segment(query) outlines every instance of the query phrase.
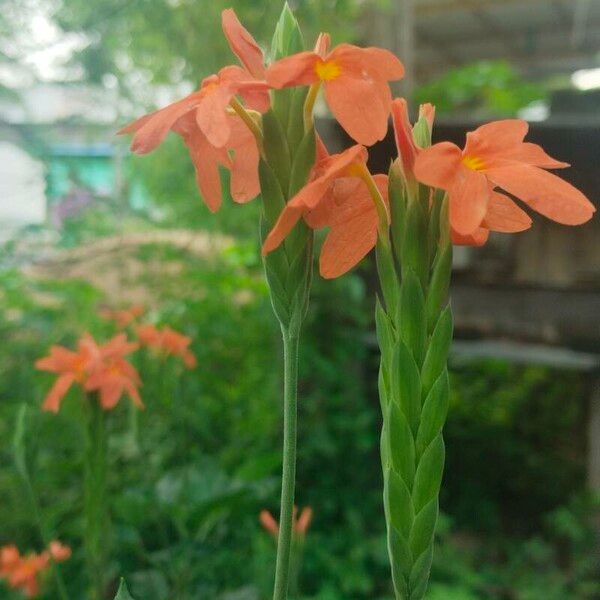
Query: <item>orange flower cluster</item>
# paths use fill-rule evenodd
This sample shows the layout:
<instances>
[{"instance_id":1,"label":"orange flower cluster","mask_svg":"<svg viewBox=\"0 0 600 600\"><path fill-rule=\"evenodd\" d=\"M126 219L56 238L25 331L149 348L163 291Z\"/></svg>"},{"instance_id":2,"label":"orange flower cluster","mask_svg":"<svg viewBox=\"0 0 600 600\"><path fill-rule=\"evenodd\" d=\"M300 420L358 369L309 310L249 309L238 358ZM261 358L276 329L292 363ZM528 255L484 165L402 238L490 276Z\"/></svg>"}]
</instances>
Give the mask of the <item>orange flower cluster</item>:
<instances>
[{"instance_id":1,"label":"orange flower cluster","mask_svg":"<svg viewBox=\"0 0 600 600\"><path fill-rule=\"evenodd\" d=\"M293 516L293 530L296 535L304 537L307 532L313 517L313 511L311 507L306 507L301 511L299 517L297 508L295 505ZM279 532L279 526L276 520L268 510L262 510L259 516L259 520L264 529L271 535L276 538Z\"/></svg>"},{"instance_id":2,"label":"orange flower cluster","mask_svg":"<svg viewBox=\"0 0 600 600\"><path fill-rule=\"evenodd\" d=\"M45 411L58 412L62 400L73 384L77 384L87 392L96 392L103 410L111 410L116 406L123 394L127 393L136 406L144 408L138 389L142 384L136 369L126 360L126 356L138 348L139 344L128 341L124 333L119 334L103 345L99 345L90 334L85 333L79 341L77 350L73 351L61 346L52 346L49 355L36 361L35 368L57 374L58 377L42 404Z\"/></svg>"},{"instance_id":3,"label":"orange flower cluster","mask_svg":"<svg viewBox=\"0 0 600 600\"><path fill-rule=\"evenodd\" d=\"M191 338L179 333L167 326L160 329L152 325L146 324L137 326L136 331L140 344L157 350L167 356L177 356L181 358L187 368L194 368L197 364L197 360L195 356L189 348L191 342Z\"/></svg>"},{"instance_id":4,"label":"orange flower cluster","mask_svg":"<svg viewBox=\"0 0 600 600\"><path fill-rule=\"evenodd\" d=\"M31 553L23 557L16 546L10 545L0 548L0 578L4 578L10 588L21 590L28 598L35 598L40 592L38 576L47 570L52 562L62 562L68 560L71 555L71 549L58 541L52 541L47 549L39 554Z\"/></svg>"},{"instance_id":5,"label":"orange flower cluster","mask_svg":"<svg viewBox=\"0 0 600 600\"><path fill-rule=\"evenodd\" d=\"M191 153L201 193L210 210L217 210L222 200L218 164L231 170L232 197L238 202L248 201L259 192L257 169L261 142L260 113L269 109L269 89L310 86L304 109L310 120L317 93L322 87L329 108L342 127L358 144L338 154L329 155L320 139L317 143L317 158L308 182L286 205L264 244L263 254L276 249L302 217L311 228L330 228L321 252L320 271L325 278L337 277L356 265L375 245L381 224L387 221L386 175L372 176L366 167L368 146L385 137L391 112L402 171L408 186L423 184L446 191L449 198L449 216L454 244L484 244L490 231L517 232L531 227L531 219L504 190L544 216L566 225L578 225L590 219L596 210L586 197L571 185L546 170L569 166L548 156L540 146L523 141L528 128L527 123L517 118L489 123L468 134L464 150L446 141L429 148L420 148L414 137L405 100L392 100L389 82L403 77L403 64L387 50L342 44L331 50L329 34L321 33L313 51L288 56L265 67L263 53L249 32L244 28L230 8L222 13L222 26L228 42L244 67L228 66L205 80L197 92L125 127L120 133L135 133L131 149L142 154L155 148L171 129L182 136ZM420 116L432 127L436 108L429 104L421 106Z\"/></svg>"}]
</instances>

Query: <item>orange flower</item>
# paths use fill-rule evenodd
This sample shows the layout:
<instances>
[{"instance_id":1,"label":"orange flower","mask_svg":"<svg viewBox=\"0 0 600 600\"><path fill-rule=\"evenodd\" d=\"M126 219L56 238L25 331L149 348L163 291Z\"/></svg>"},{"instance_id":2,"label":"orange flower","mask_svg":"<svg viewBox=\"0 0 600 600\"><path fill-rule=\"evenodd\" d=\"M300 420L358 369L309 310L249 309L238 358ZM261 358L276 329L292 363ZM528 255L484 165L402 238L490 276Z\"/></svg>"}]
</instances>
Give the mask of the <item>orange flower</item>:
<instances>
[{"instance_id":1,"label":"orange flower","mask_svg":"<svg viewBox=\"0 0 600 600\"><path fill-rule=\"evenodd\" d=\"M119 329L125 329L130 324L145 313L145 307L139 303L138 305L134 305L127 309L101 309L99 312L100 316L108 320L114 321Z\"/></svg>"},{"instance_id":2,"label":"orange flower","mask_svg":"<svg viewBox=\"0 0 600 600\"><path fill-rule=\"evenodd\" d=\"M72 553L71 548L57 540L52 540L49 545L48 552L54 562L63 562L67 560L71 557Z\"/></svg>"},{"instance_id":3,"label":"orange flower","mask_svg":"<svg viewBox=\"0 0 600 600\"><path fill-rule=\"evenodd\" d=\"M466 245L481 246L488 240L490 230L499 232L510 233L522 231L530 227L532 222L528 215L521 209L508 197L495 191L492 184L489 190L489 198L484 219L476 230L469 234L461 234L451 225L451 232L452 242L457 245ZM407 102L402 98L398 98L393 101L392 110L392 117L396 143L405 178L410 182L414 182L415 175L414 171L417 157L423 151L415 142L412 128L409 119ZM419 117L425 117L431 130L436 109L430 104L420 105Z\"/></svg>"},{"instance_id":4,"label":"orange flower","mask_svg":"<svg viewBox=\"0 0 600 600\"><path fill-rule=\"evenodd\" d=\"M52 541L48 550L38 554L32 553L26 556L21 556L16 546L11 545L0 548L0 577L6 578L9 586L14 589L19 589L24 592L27 597L36 597L39 593L39 586L38 575L49 567L51 557L56 562L66 561L71 555L71 549L57 541Z\"/></svg>"},{"instance_id":5,"label":"orange flower","mask_svg":"<svg viewBox=\"0 0 600 600\"><path fill-rule=\"evenodd\" d=\"M137 406L143 407L137 389L141 384L138 373L132 365L125 360L126 355L137 349L138 344L128 342L125 334L119 334L101 347L89 334L85 334L78 343L78 351L74 352L60 346L51 346L50 355L36 361L36 368L60 375L43 402L43 411L59 412L61 402L73 383L79 384L85 391L99 391L99 400L102 407L106 410L112 409L117 403L123 392L127 392Z\"/></svg>"},{"instance_id":6,"label":"orange flower","mask_svg":"<svg viewBox=\"0 0 600 600\"><path fill-rule=\"evenodd\" d=\"M192 341L190 337L181 334L169 327L165 327L159 329L152 325L147 324L138 326L136 330L140 344L157 349L168 355L181 357L187 368L194 368L197 363L196 358L189 348Z\"/></svg>"},{"instance_id":7,"label":"orange flower","mask_svg":"<svg viewBox=\"0 0 600 600\"><path fill-rule=\"evenodd\" d=\"M60 403L69 390L73 383L84 385L91 367L99 357L100 349L92 337L88 334L84 334L78 344L78 350L74 352L61 346L52 346L49 355L36 361L35 365L37 369L51 372L60 375L45 398L43 405L43 410L54 412L58 412L60 408Z\"/></svg>"},{"instance_id":8,"label":"orange flower","mask_svg":"<svg viewBox=\"0 0 600 600\"><path fill-rule=\"evenodd\" d=\"M359 263L375 246L377 241L379 217L372 197L364 181L357 178L343 178L335 181L330 192L320 204L304 218L311 228L331 227L320 250L320 274L327 279L339 277ZM379 174L374 176L375 182L385 202L387 203L388 191L388 175Z\"/></svg>"},{"instance_id":9,"label":"orange flower","mask_svg":"<svg viewBox=\"0 0 600 600\"><path fill-rule=\"evenodd\" d=\"M299 53L282 59L270 65L265 76L270 86L277 89L293 86L306 85L324 86L326 100L334 116L353 139L364 145L370 145L386 136L392 99L388 81L401 79L404 74L404 66L390 51L378 48L362 48L348 44L341 44L329 52L329 36L321 35L315 51Z\"/></svg>"},{"instance_id":10,"label":"orange flower","mask_svg":"<svg viewBox=\"0 0 600 600\"><path fill-rule=\"evenodd\" d=\"M451 226L461 236L475 235L488 217L488 208L495 203L500 207L500 215L494 207L493 219L497 219L496 225L512 231L516 205L506 196L492 190L497 186L520 199L533 209L556 222L568 225L582 224L592 217L596 209L581 192L560 178L544 170L568 167L567 163L559 162L547 155L541 147L535 144L522 142L529 127L525 121L514 119L488 123L469 133L464 150L449 142L442 142L420 152L415 163L415 173L418 180L428 185L446 190L449 196ZM521 229L524 220L520 216Z\"/></svg>"},{"instance_id":11,"label":"orange flower","mask_svg":"<svg viewBox=\"0 0 600 600\"><path fill-rule=\"evenodd\" d=\"M140 408L145 408L137 390L141 386L141 382L138 371L124 358L139 347L138 343L128 342L125 334L119 334L100 347L100 358L92 367L84 386L86 390L98 392L100 404L104 410L111 410L116 406L123 394L127 393L135 405Z\"/></svg>"},{"instance_id":12,"label":"orange flower","mask_svg":"<svg viewBox=\"0 0 600 600\"><path fill-rule=\"evenodd\" d=\"M367 150L362 145L355 145L339 154L324 157L315 165L310 180L286 205L273 228L265 240L263 247L263 256L277 248L301 218L317 208L320 203L326 198L336 179L352 176L353 166L357 164L365 165L367 157Z\"/></svg>"},{"instance_id":13,"label":"orange flower","mask_svg":"<svg viewBox=\"0 0 600 600\"><path fill-rule=\"evenodd\" d=\"M264 82L248 79L249 75L240 66L224 67L218 74L205 78L199 90L164 108L144 116L121 129L118 134L134 133L131 149L134 153L145 154L152 151L163 141L170 129L181 136L189 151L195 168L198 187L207 206L213 213L219 209L221 202L221 185L219 173L219 165L232 170L233 176L239 185L232 186L232 198L238 202L247 202L258 194L258 170L248 168L249 163L258 165L258 151L252 135L237 115L230 114L228 108L235 95L239 93L249 105L254 102L261 107L260 93L268 89ZM228 151L233 151L233 161ZM238 183L241 178L243 185Z\"/></svg>"},{"instance_id":14,"label":"orange flower","mask_svg":"<svg viewBox=\"0 0 600 600\"><path fill-rule=\"evenodd\" d=\"M301 512L299 518L297 515L297 507L294 505L293 518L293 531L298 535L304 537L306 534L312 520L313 515L313 511L311 507L305 507ZM269 534L276 538L279 532L279 526L276 520L268 510L261 510L259 517L260 523Z\"/></svg>"}]
</instances>

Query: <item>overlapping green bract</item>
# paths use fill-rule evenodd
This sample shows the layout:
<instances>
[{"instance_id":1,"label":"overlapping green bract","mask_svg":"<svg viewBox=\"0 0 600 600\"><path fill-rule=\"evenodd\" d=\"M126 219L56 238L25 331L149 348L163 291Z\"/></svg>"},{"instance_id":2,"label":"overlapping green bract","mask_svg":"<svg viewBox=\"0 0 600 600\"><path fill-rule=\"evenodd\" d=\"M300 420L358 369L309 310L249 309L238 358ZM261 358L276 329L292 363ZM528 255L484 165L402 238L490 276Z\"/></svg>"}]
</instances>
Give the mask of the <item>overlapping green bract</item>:
<instances>
[{"instance_id":1,"label":"overlapping green bract","mask_svg":"<svg viewBox=\"0 0 600 600\"><path fill-rule=\"evenodd\" d=\"M396 599L417 600L424 598L432 560L434 531L438 514L438 499L444 464L445 452L442 431L448 408L449 384L446 364L452 333L451 307L446 306L452 253L449 237L446 207L442 198L431 198L429 189L421 187L416 193L410 194L394 166L389 177L393 251L381 244L378 248L378 263L385 307L378 301L376 311L377 336L381 350L379 389L383 418L381 451L384 480L384 506L388 531L388 545Z\"/></svg>"},{"instance_id":2,"label":"overlapping green bract","mask_svg":"<svg viewBox=\"0 0 600 600\"><path fill-rule=\"evenodd\" d=\"M264 141L264 156L259 165L259 174L263 204L263 214L261 222L261 239L264 240L281 213L286 203L306 183L315 160L316 145L314 126L305 133L302 110L307 91L300 87L272 91L272 107L262 118ZM267 255L264 260L266 274L274 310L281 324L286 330L297 332L305 315L308 304L313 260L313 232L301 221L278 249ZM286 4L279 20L272 45L272 59L304 50L302 37L297 21Z\"/></svg>"}]
</instances>

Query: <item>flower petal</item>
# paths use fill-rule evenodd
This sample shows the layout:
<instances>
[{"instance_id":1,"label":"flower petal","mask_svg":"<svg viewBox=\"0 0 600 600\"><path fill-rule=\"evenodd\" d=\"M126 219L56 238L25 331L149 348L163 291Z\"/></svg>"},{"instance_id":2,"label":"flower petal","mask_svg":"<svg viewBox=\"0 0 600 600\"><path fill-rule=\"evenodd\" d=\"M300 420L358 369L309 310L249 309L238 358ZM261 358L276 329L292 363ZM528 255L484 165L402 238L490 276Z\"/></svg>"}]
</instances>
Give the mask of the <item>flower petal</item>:
<instances>
[{"instance_id":1,"label":"flower petal","mask_svg":"<svg viewBox=\"0 0 600 600\"><path fill-rule=\"evenodd\" d=\"M345 75L341 75L335 79L324 82L325 94L328 104L333 114L339 123L356 142L368 146L384 138L388 129L388 119L391 108L391 93L388 84L368 78L361 78Z\"/></svg>"},{"instance_id":2,"label":"flower petal","mask_svg":"<svg viewBox=\"0 0 600 600\"><path fill-rule=\"evenodd\" d=\"M200 128L210 143L215 147L220 148L224 146L229 138L230 134L230 128L228 116L226 110L234 93L230 86L226 84L213 84L203 90L203 97L196 111L196 120Z\"/></svg>"},{"instance_id":3,"label":"flower petal","mask_svg":"<svg viewBox=\"0 0 600 600\"><path fill-rule=\"evenodd\" d=\"M492 191L490 197L487 211L483 222L483 226L492 231L508 233L513 233L523 231L531 227L532 221L528 214L515 204L515 202L507 196L498 192Z\"/></svg>"},{"instance_id":4,"label":"flower petal","mask_svg":"<svg viewBox=\"0 0 600 600\"><path fill-rule=\"evenodd\" d=\"M466 155L472 155L482 158L499 154L506 155L505 158L511 157L506 153L521 144L528 131L529 127L526 121L519 119L505 119L491 122L483 125L473 131L468 133L464 153Z\"/></svg>"},{"instance_id":5,"label":"flower petal","mask_svg":"<svg viewBox=\"0 0 600 600\"><path fill-rule=\"evenodd\" d=\"M274 250L280 245L301 218L304 212L303 206L292 205L289 201L280 215L275 225L269 233L263 244L262 250L262 254L265 255Z\"/></svg>"},{"instance_id":6,"label":"flower petal","mask_svg":"<svg viewBox=\"0 0 600 600\"><path fill-rule=\"evenodd\" d=\"M65 374L58 377L49 392L45 397L42 410L57 413L60 408L60 403L69 390L75 379L72 374Z\"/></svg>"},{"instance_id":7,"label":"flower petal","mask_svg":"<svg viewBox=\"0 0 600 600\"><path fill-rule=\"evenodd\" d=\"M224 34L233 52L249 72L251 74L258 79L264 78L265 71L263 53L261 49L251 34L242 26L233 9L225 9L222 13L222 26Z\"/></svg>"},{"instance_id":8,"label":"flower petal","mask_svg":"<svg viewBox=\"0 0 600 600\"><path fill-rule=\"evenodd\" d=\"M345 43L337 46L334 49L326 58L326 60L333 60L339 64L344 74L348 74L352 73L354 77L365 76L365 73L371 79L376 79L382 82L401 79L404 75L405 70L401 61L391 52L385 49L374 47L363 48L350 44Z\"/></svg>"},{"instance_id":9,"label":"flower petal","mask_svg":"<svg viewBox=\"0 0 600 600\"><path fill-rule=\"evenodd\" d=\"M546 169L556 169L570 167L569 163L556 160L551 157L545 152L541 146L531 143L523 143L509 153L511 155L506 157L518 162L524 162L530 165Z\"/></svg>"},{"instance_id":10,"label":"flower petal","mask_svg":"<svg viewBox=\"0 0 600 600\"><path fill-rule=\"evenodd\" d=\"M582 193L570 184L553 174L536 167L521 163L515 165L487 169L486 173L493 182L505 190L523 201L536 211L552 220L565 225L579 225L589 220L595 211L595 207Z\"/></svg>"},{"instance_id":11,"label":"flower petal","mask_svg":"<svg viewBox=\"0 0 600 600\"><path fill-rule=\"evenodd\" d=\"M177 121L180 118L197 107L200 102L200 97L198 93L193 93L183 99L138 120L122 130L122 132L132 131L137 127L131 146L131 150L135 153L140 154L144 154L152 151L163 141L169 131Z\"/></svg>"},{"instance_id":12,"label":"flower petal","mask_svg":"<svg viewBox=\"0 0 600 600\"><path fill-rule=\"evenodd\" d=\"M415 161L414 170L415 176L420 182L433 187L448 190L452 185L457 173L461 166L462 153L459 147L452 143L448 142L441 142L420 151Z\"/></svg>"},{"instance_id":13,"label":"flower petal","mask_svg":"<svg viewBox=\"0 0 600 600\"><path fill-rule=\"evenodd\" d=\"M260 191L260 186L258 174L259 154L256 141L253 135L239 117L230 117L231 127L231 135L226 147L233 151L230 185L232 198L239 203L245 203L256 197Z\"/></svg>"},{"instance_id":14,"label":"flower petal","mask_svg":"<svg viewBox=\"0 0 600 600\"><path fill-rule=\"evenodd\" d=\"M338 277L352 268L362 260L375 246L377 239L377 232L378 218L374 206L372 211L368 211L351 219L335 225L330 230L322 246L320 257L320 274L327 279Z\"/></svg>"},{"instance_id":15,"label":"flower petal","mask_svg":"<svg viewBox=\"0 0 600 600\"><path fill-rule=\"evenodd\" d=\"M301 52L272 63L267 70L266 75L267 83L272 87L278 89L286 87L301 85L310 85L318 80L315 70L315 65L321 58L313 52Z\"/></svg>"},{"instance_id":16,"label":"flower petal","mask_svg":"<svg viewBox=\"0 0 600 600\"><path fill-rule=\"evenodd\" d=\"M193 116L181 122L174 130L181 135L189 151L195 170L197 184L203 200L211 212L215 212L220 208L222 197L221 180L218 165L222 165L229 168L232 164L225 148L216 148L210 144L198 126Z\"/></svg>"},{"instance_id":17,"label":"flower petal","mask_svg":"<svg viewBox=\"0 0 600 600\"><path fill-rule=\"evenodd\" d=\"M453 229L451 231L451 240L454 245L473 246L482 246L487 242L489 235L489 230L483 227L481 227L471 234L467 235L461 235Z\"/></svg>"},{"instance_id":18,"label":"flower petal","mask_svg":"<svg viewBox=\"0 0 600 600\"><path fill-rule=\"evenodd\" d=\"M414 164L416 159L417 151L413 136L412 129L409 119L407 101L403 98L395 98L392 103L392 120L397 150L402 162L404 172L406 176L412 177L414 172Z\"/></svg>"},{"instance_id":19,"label":"flower petal","mask_svg":"<svg viewBox=\"0 0 600 600\"><path fill-rule=\"evenodd\" d=\"M487 210L490 192L488 183L484 174L466 168L462 168L449 191L450 222L452 227L458 234L465 235L473 234L481 225Z\"/></svg>"}]
</instances>

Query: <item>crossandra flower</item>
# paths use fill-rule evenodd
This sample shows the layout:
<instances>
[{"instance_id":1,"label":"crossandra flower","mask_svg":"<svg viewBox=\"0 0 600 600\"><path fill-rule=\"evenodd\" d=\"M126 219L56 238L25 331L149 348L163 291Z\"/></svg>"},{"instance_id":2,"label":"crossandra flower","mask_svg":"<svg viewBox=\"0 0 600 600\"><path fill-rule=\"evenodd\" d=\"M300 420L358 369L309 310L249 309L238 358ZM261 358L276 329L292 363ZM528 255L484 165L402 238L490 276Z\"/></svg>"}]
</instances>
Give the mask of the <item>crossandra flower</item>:
<instances>
[{"instance_id":1,"label":"crossandra flower","mask_svg":"<svg viewBox=\"0 0 600 600\"><path fill-rule=\"evenodd\" d=\"M97 392L100 405L105 410L111 410L117 405L121 397L126 393L138 408L145 408L137 390L142 384L137 370L124 358L139 347L138 343L128 341L125 334L119 334L99 348L101 358L92 365L84 386L87 391Z\"/></svg>"},{"instance_id":2,"label":"crossandra flower","mask_svg":"<svg viewBox=\"0 0 600 600\"><path fill-rule=\"evenodd\" d=\"M314 229L330 227L321 248L319 265L321 275L327 279L339 277L358 264L376 245L378 233L379 217L372 197L363 179L345 177L335 181L329 193L319 205L305 216L306 223ZM379 174L372 176L382 197L387 205L388 191L388 175Z\"/></svg>"},{"instance_id":3,"label":"crossandra flower","mask_svg":"<svg viewBox=\"0 0 600 600\"><path fill-rule=\"evenodd\" d=\"M596 209L584 195L570 184L545 170L563 168L570 165L552 158L538 145L523 141L529 126L524 120L511 119L488 123L467 134L467 140L464 150L449 142L438 143L420 152L415 162L415 175L421 183L448 191L451 227L461 236L477 236L487 217L490 204L497 204L502 214L515 204L508 196L495 191L497 186L522 201L534 210L559 223L569 225L577 225L589 221ZM499 211L494 208L496 217Z\"/></svg>"},{"instance_id":4,"label":"crossandra flower","mask_svg":"<svg viewBox=\"0 0 600 600\"><path fill-rule=\"evenodd\" d=\"M37 369L57 374L58 377L45 398L43 405L43 411L58 412L60 408L60 403L71 387L75 383L83 386L87 379L91 367L100 358L100 349L91 335L85 333L78 343L77 351L72 351L62 346L55 345L51 347L49 355L36 361L35 365Z\"/></svg>"},{"instance_id":5,"label":"crossandra flower","mask_svg":"<svg viewBox=\"0 0 600 600\"><path fill-rule=\"evenodd\" d=\"M334 116L351 137L359 143L368 146L385 137L387 130L392 98L388 82L403 78L404 68L401 62L389 51L375 47L363 48L348 44L341 44L329 51L329 37L322 34L314 51L302 52L279 60L270 65L266 74L266 79L270 86L277 89L300 85L323 86L327 103Z\"/></svg>"},{"instance_id":6,"label":"crossandra flower","mask_svg":"<svg viewBox=\"0 0 600 600\"><path fill-rule=\"evenodd\" d=\"M458 232L451 222L451 236L453 244L478 246L482 245L487 241L490 231L506 233L514 233L528 229L532 222L529 216L507 196L494 190L495 185L489 184L488 198L485 215L478 228L470 234L462 234ZM398 98L393 101L392 110L392 119L396 143L403 174L409 185L415 181L415 165L418 155L425 150L417 145L409 119L407 102L402 98ZM435 108L430 104L420 105L419 117L425 117L431 132L435 113Z\"/></svg>"},{"instance_id":7,"label":"crossandra flower","mask_svg":"<svg viewBox=\"0 0 600 600\"><path fill-rule=\"evenodd\" d=\"M194 368L197 363L196 357L189 348L192 341L190 337L181 334L169 327L158 328L149 324L137 326L136 332L139 340L142 345L158 350L168 356L177 356L182 359L186 367L190 368Z\"/></svg>"},{"instance_id":8,"label":"crossandra flower","mask_svg":"<svg viewBox=\"0 0 600 600\"><path fill-rule=\"evenodd\" d=\"M100 405L106 410L112 409L118 402L125 391L140 409L143 405L137 389L141 384L137 371L124 357L139 347L136 343L128 342L125 334L119 334L104 345L98 345L91 335L85 334L78 343L78 351L72 351L61 346L52 346L48 356L38 360L35 365L38 369L55 373L58 377L44 401L43 410L58 413L63 399L73 384L77 384L85 391L98 392Z\"/></svg>"},{"instance_id":9,"label":"crossandra flower","mask_svg":"<svg viewBox=\"0 0 600 600\"><path fill-rule=\"evenodd\" d=\"M313 511L311 507L306 507L301 511L298 517L298 508L294 505L293 516L293 532L298 536L305 537L313 517ZM264 529L273 537L276 538L279 532L279 526L276 520L268 510L262 510L259 516L259 520Z\"/></svg>"},{"instance_id":10,"label":"crossandra flower","mask_svg":"<svg viewBox=\"0 0 600 600\"><path fill-rule=\"evenodd\" d=\"M100 316L115 323L119 329L124 329L145 313L145 306L138 304L125 309L112 309L106 308L99 311Z\"/></svg>"},{"instance_id":11,"label":"crossandra flower","mask_svg":"<svg viewBox=\"0 0 600 600\"><path fill-rule=\"evenodd\" d=\"M323 157L314 167L309 181L285 206L277 221L265 240L263 246L264 255L276 249L288 235L299 220L317 208L330 192L335 181L340 178L352 176L354 165L366 164L367 150L362 145L355 145L338 154Z\"/></svg>"},{"instance_id":12,"label":"crossandra flower","mask_svg":"<svg viewBox=\"0 0 600 600\"><path fill-rule=\"evenodd\" d=\"M69 559L71 555L71 548L57 541L53 541L47 550L39 554L33 553L22 556L16 546L10 545L0 548L0 578L5 578L10 588L21 590L28 598L33 598L39 595L40 589L38 575L49 568L50 560L57 562L62 562Z\"/></svg>"}]
</instances>

